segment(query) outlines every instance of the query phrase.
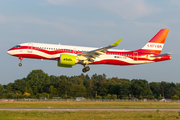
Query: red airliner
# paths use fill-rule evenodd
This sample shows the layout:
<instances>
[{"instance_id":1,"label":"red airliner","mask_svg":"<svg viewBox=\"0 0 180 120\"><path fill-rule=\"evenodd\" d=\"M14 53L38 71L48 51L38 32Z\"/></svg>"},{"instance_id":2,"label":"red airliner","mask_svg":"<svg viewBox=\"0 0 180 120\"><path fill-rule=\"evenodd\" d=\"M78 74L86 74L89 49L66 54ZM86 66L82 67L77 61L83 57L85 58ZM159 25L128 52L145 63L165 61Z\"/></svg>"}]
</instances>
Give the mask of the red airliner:
<instances>
[{"instance_id":1,"label":"red airliner","mask_svg":"<svg viewBox=\"0 0 180 120\"><path fill-rule=\"evenodd\" d=\"M119 46L118 45L122 39L120 39L113 44L106 47L99 48L87 47L73 46L65 45L61 45L38 43L25 43L17 45L7 51L7 53L13 56L19 57L20 61L19 66L22 66L22 59L25 58L41 59L52 60L56 60L58 64L59 67L66 67L70 68L76 64L80 64L84 66L85 67L81 71L86 72L90 70L90 69L89 65L94 64L102 64L117 65L121 66L130 65L135 65L148 63L157 62L168 60L172 60L171 59L170 53L161 54L161 49L162 51L167 36L169 31L169 29L161 29L143 48L136 50L130 51L124 50L110 49L117 46Z\"/></svg>"}]
</instances>

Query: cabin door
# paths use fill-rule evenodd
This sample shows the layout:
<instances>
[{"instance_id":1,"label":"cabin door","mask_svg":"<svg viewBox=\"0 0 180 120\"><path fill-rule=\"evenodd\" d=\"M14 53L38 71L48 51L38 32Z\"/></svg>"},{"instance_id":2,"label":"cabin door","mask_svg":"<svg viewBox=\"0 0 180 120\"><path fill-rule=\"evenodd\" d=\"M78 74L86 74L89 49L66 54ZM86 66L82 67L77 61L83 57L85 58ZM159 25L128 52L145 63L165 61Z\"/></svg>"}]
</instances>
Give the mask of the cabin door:
<instances>
[{"instance_id":1,"label":"cabin door","mask_svg":"<svg viewBox=\"0 0 180 120\"><path fill-rule=\"evenodd\" d=\"M76 54L76 48L73 49L73 54Z\"/></svg>"},{"instance_id":2,"label":"cabin door","mask_svg":"<svg viewBox=\"0 0 180 120\"><path fill-rule=\"evenodd\" d=\"M134 52L133 55L133 60L137 61L138 59L138 52Z\"/></svg>"},{"instance_id":3,"label":"cabin door","mask_svg":"<svg viewBox=\"0 0 180 120\"><path fill-rule=\"evenodd\" d=\"M28 47L27 52L32 53L33 49L32 51L33 47L33 43L28 43Z\"/></svg>"}]
</instances>

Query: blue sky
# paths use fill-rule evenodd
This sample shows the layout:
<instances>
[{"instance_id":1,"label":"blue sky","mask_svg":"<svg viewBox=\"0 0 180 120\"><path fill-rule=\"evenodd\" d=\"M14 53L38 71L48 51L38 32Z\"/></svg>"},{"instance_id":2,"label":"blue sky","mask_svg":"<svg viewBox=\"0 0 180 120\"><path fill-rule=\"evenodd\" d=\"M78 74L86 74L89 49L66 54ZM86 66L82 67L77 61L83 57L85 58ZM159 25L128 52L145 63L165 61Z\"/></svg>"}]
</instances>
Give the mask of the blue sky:
<instances>
[{"instance_id":1,"label":"blue sky","mask_svg":"<svg viewBox=\"0 0 180 120\"><path fill-rule=\"evenodd\" d=\"M123 39L120 44L116 49L136 50L142 47L162 28L169 28L170 30L165 44L162 53L170 52L173 53L171 61L160 62L134 66L123 66L101 65L91 65L91 70L86 73L90 76L94 74L94 73L101 74L105 73L108 78L115 77L131 79L145 79L151 82L158 82L162 81L179 83L180 75L179 69L180 67L179 60L180 62L180 15L179 17L180 9L180 0L136 0L88 0L33 0L29 1L21 0L8 0L0 2L0 48L1 60L0 64L1 68L0 77L0 84L6 84L13 81L27 76L33 69L41 69L50 75L57 75L55 76L65 75L69 76L80 75L82 70L83 66L79 65L74 66L73 69L63 68L57 67L57 61L52 61L27 59L23 59L23 67L18 67L19 59L15 57L9 56L6 52L8 49L20 43L31 42L37 42L70 45L94 47L102 47L113 43L122 37Z\"/></svg>"}]
</instances>

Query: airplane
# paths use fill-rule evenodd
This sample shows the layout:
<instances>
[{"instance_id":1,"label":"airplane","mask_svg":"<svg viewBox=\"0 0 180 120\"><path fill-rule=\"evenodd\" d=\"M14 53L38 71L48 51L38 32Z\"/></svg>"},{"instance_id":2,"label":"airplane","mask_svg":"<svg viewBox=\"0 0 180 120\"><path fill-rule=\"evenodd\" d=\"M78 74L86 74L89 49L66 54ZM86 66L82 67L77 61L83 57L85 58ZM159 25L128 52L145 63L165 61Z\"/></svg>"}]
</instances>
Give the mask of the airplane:
<instances>
[{"instance_id":1,"label":"airplane","mask_svg":"<svg viewBox=\"0 0 180 120\"><path fill-rule=\"evenodd\" d=\"M145 46L140 49L131 51L127 50L124 50L110 49L116 47L121 42L122 38L117 41L114 43L108 46L99 48L87 47L73 46L57 44L58 45L54 44L34 43L32 42L19 44L13 47L7 51L8 54L14 56L19 57L20 61L19 66L22 66L22 62L23 58L41 59L50 60L56 60L59 67L63 67L70 68L76 64L80 64L84 66L84 67L81 72L86 72L90 70L90 69L89 65L94 64L101 64L116 65L121 66L132 65L136 65L148 63L158 62L162 61L171 60L171 58L170 53L161 54L165 41L169 31L169 29L161 29Z\"/></svg>"}]
</instances>

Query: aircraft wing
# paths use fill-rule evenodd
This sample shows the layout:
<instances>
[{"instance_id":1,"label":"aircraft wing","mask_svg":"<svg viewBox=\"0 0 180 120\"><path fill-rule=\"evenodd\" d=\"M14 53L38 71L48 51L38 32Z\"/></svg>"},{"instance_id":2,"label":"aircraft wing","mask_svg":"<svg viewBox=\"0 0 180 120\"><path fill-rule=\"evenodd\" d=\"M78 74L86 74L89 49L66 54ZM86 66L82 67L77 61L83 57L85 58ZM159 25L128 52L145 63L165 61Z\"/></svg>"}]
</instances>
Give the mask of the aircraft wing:
<instances>
[{"instance_id":1,"label":"aircraft wing","mask_svg":"<svg viewBox=\"0 0 180 120\"><path fill-rule=\"evenodd\" d=\"M171 55L173 53L164 53L166 54L162 54L151 56L149 57L157 58L155 57L160 57L168 55Z\"/></svg>"},{"instance_id":2,"label":"aircraft wing","mask_svg":"<svg viewBox=\"0 0 180 120\"><path fill-rule=\"evenodd\" d=\"M108 49L118 46L119 43L121 42L122 38L120 39L111 45L110 45L106 47L104 47L90 51L83 53L77 54L77 58L78 57L80 61L84 63L89 62L89 63L94 62L94 59L99 56L105 54L107 54L105 53L109 50Z\"/></svg>"}]
</instances>

